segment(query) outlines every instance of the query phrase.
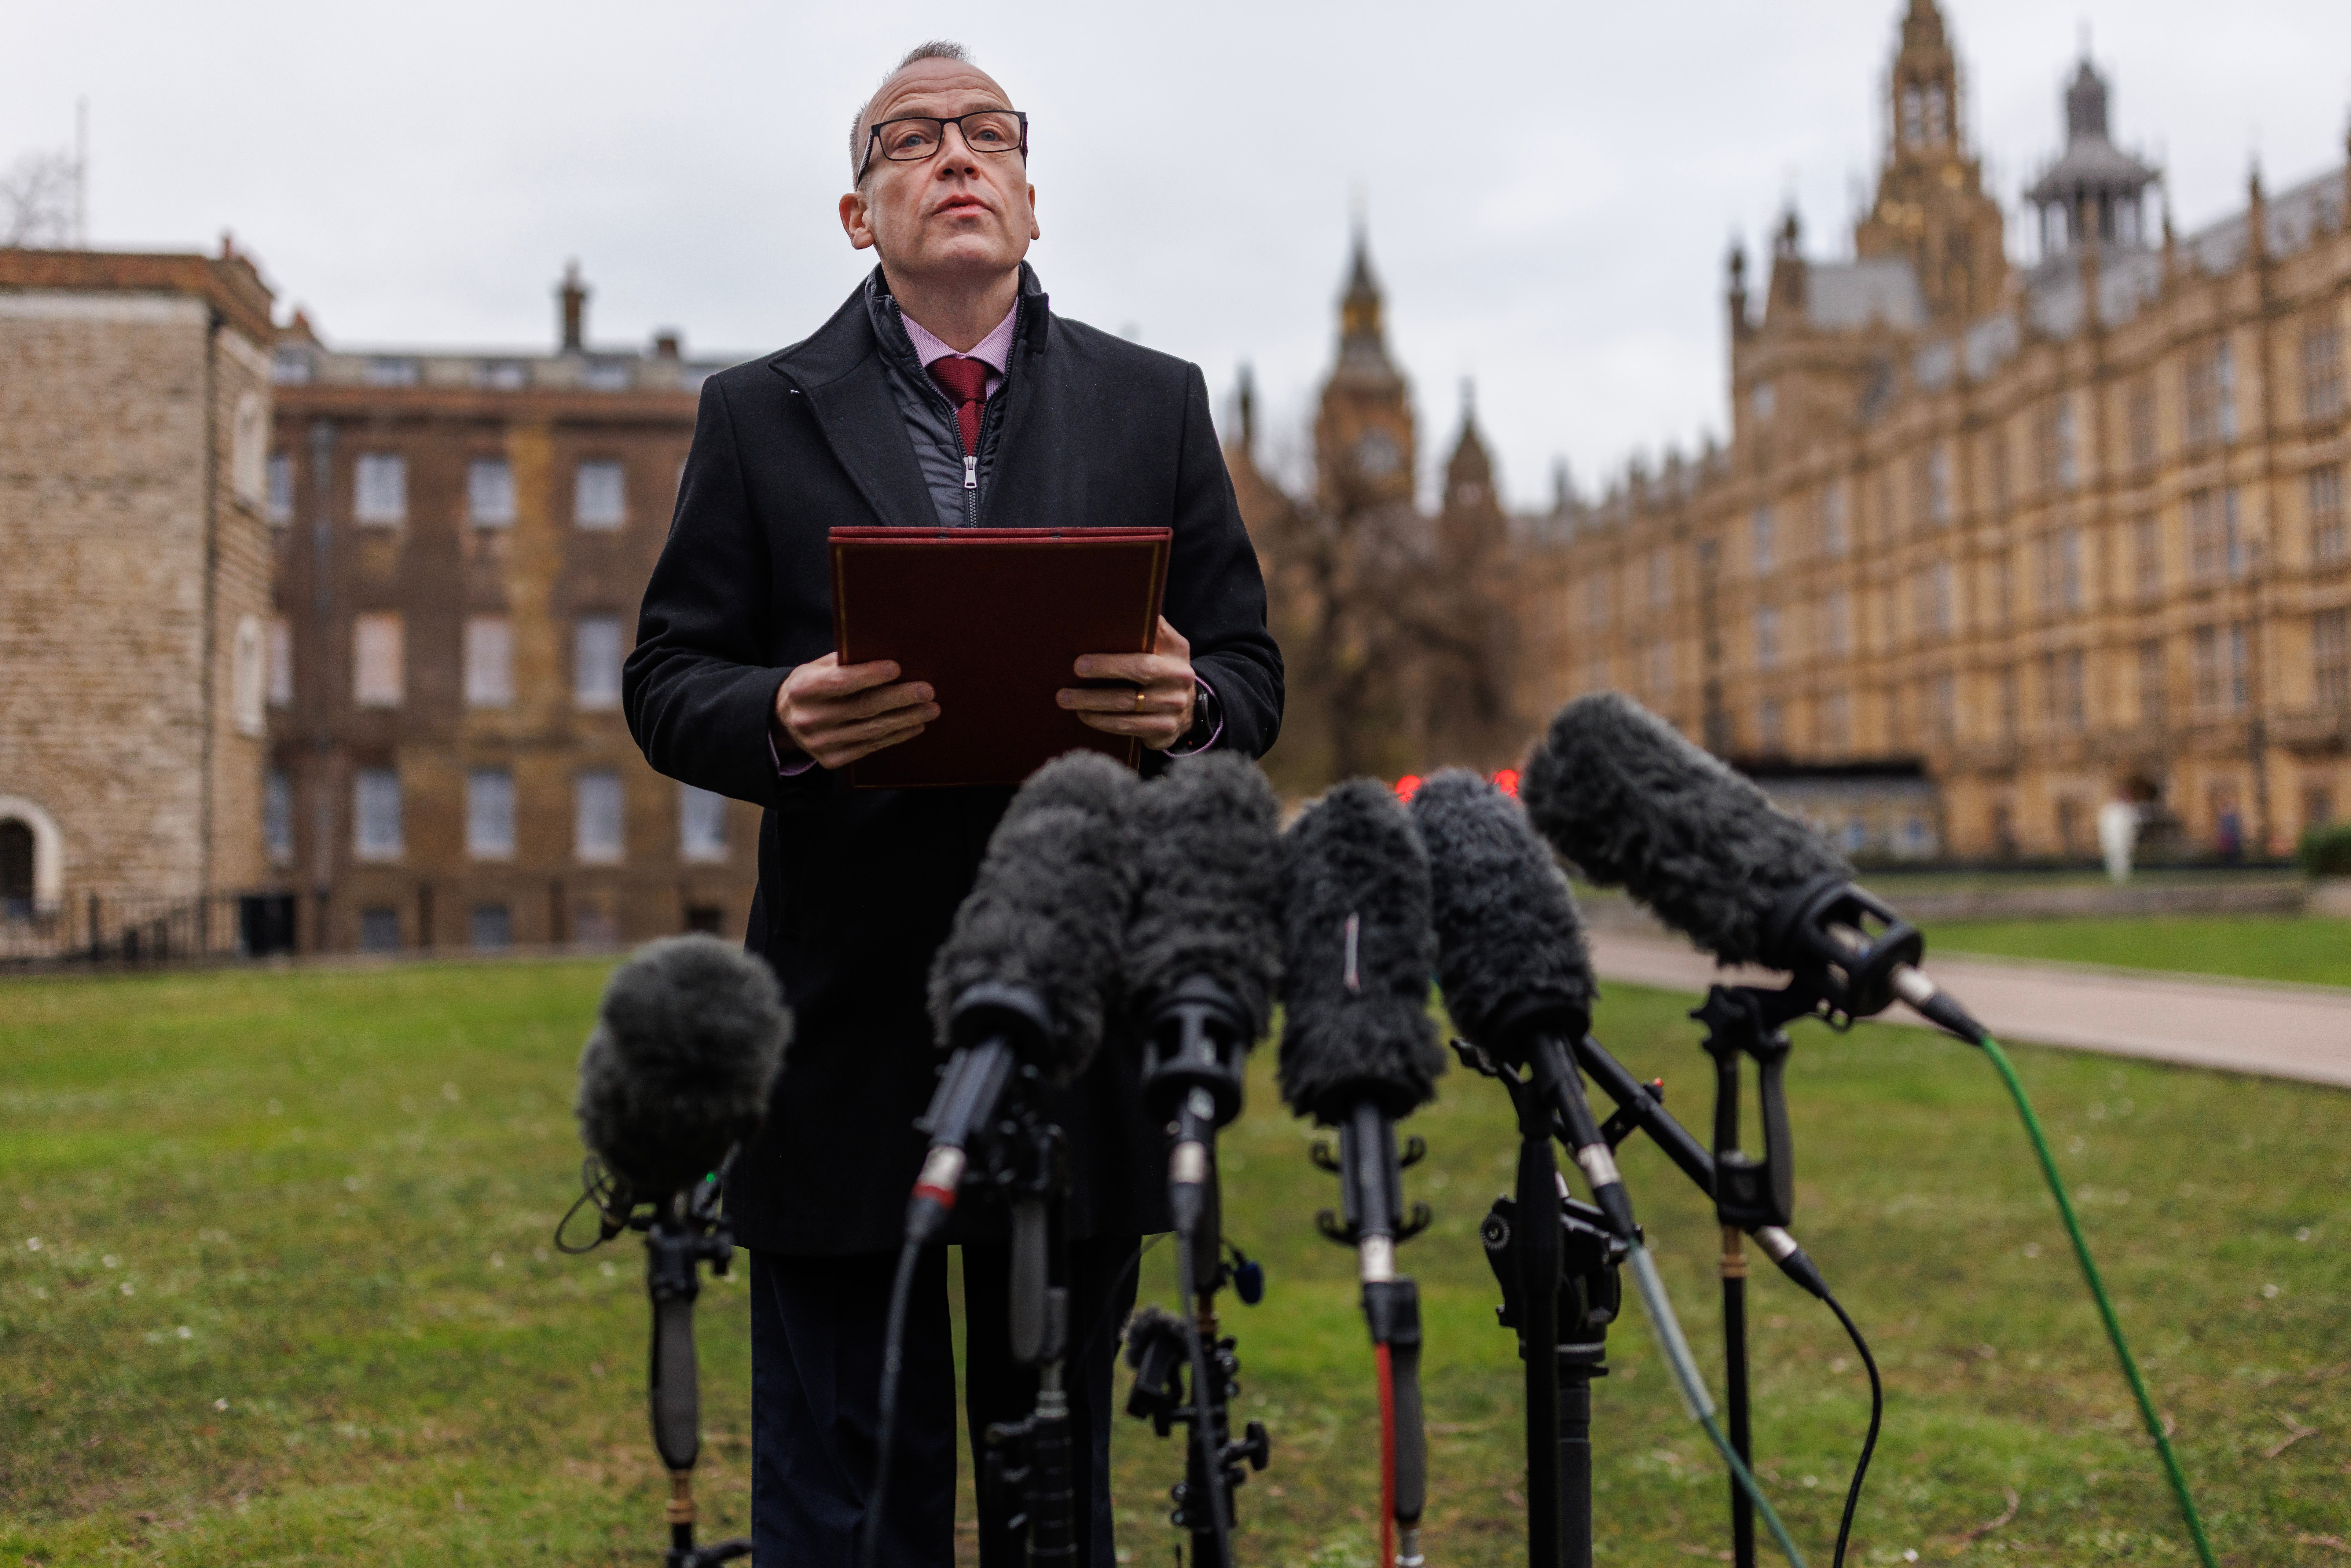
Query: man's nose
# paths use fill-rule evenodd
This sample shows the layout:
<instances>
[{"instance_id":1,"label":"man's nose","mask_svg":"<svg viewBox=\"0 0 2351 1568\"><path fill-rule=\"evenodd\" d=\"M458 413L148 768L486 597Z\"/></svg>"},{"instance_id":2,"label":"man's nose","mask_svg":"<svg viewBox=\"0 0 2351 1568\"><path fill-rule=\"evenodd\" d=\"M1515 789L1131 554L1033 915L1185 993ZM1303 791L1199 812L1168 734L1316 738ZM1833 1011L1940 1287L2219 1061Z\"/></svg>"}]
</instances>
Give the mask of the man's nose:
<instances>
[{"instance_id":1,"label":"man's nose","mask_svg":"<svg viewBox=\"0 0 2351 1568\"><path fill-rule=\"evenodd\" d=\"M950 121L943 126L940 162L942 171L951 168L959 168L967 172L976 173L978 166L977 155L964 136L963 130L959 124Z\"/></svg>"}]
</instances>

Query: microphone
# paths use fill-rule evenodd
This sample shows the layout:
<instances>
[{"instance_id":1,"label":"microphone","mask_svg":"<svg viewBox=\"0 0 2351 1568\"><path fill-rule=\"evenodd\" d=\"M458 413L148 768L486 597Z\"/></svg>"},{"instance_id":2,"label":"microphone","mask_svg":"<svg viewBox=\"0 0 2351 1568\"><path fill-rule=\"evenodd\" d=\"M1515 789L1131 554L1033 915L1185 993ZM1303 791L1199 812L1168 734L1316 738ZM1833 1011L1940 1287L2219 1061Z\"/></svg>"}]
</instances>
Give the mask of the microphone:
<instances>
[{"instance_id":1,"label":"microphone","mask_svg":"<svg viewBox=\"0 0 2351 1568\"><path fill-rule=\"evenodd\" d=\"M1622 694L1600 692L1562 706L1528 765L1521 789L1530 816L1558 852L1602 885L1619 885L1725 965L1753 964L1793 973L1838 1016L1871 1017L1898 999L1961 1039L1980 1044L1986 1030L1918 968L1925 937L1884 902L1853 883L1854 868L1814 831L1774 807L1761 790Z\"/></svg>"},{"instance_id":2,"label":"microphone","mask_svg":"<svg viewBox=\"0 0 2351 1568\"><path fill-rule=\"evenodd\" d=\"M950 1053L937 1090L918 1126L933 1139L909 1202L908 1242L926 1241L939 1231L955 1204L974 1139L986 1134L1016 1076L1060 1088L1080 1077L1102 1044L1107 1003L1134 887L1128 819L1136 781L1132 772L1101 753L1073 752L1049 763L1021 786L991 836L972 891L960 906L929 971L929 1008L941 1046Z\"/></svg>"},{"instance_id":3,"label":"microphone","mask_svg":"<svg viewBox=\"0 0 2351 1568\"><path fill-rule=\"evenodd\" d=\"M695 1186L725 1162L732 1147L754 1135L764 1120L792 1027L778 982L767 963L714 937L695 934L649 942L612 974L600 1006L598 1021L580 1053L575 1113L584 1144L622 1186L607 1208L626 1215L635 1197L658 1199Z\"/></svg>"},{"instance_id":4,"label":"microphone","mask_svg":"<svg viewBox=\"0 0 2351 1568\"><path fill-rule=\"evenodd\" d=\"M1134 775L1100 752L1077 751L1050 761L1021 785L991 834L975 880L930 967L927 1001L939 1044L949 1053L929 1106L915 1125L932 1139L908 1202L904 1238L886 1312L874 1477L859 1561L866 1568L876 1563L887 1503L905 1320L917 1261L952 1213L976 1143L985 1140L1006 1158L1011 1212L1010 1324L1013 1359L1039 1370L1039 1406L1027 1421L991 1425L982 1462L984 1489L1026 1486L1017 1508L1040 1559L1065 1547L1072 1522L1067 1490L1068 1418L1060 1370L1067 1335L1067 1296L1055 1212L1066 1177L1060 1129L1036 1122L1023 1088L1067 1086L1084 1071L1102 1044L1108 998L1134 888L1128 826ZM1007 1460L1016 1448L1029 1462Z\"/></svg>"},{"instance_id":5,"label":"microphone","mask_svg":"<svg viewBox=\"0 0 2351 1568\"><path fill-rule=\"evenodd\" d=\"M1239 1390L1233 1339L1217 1339L1214 1296L1225 1277L1214 1140L1242 1109L1245 1055L1268 1029L1279 972L1280 802L1261 771L1244 757L1216 753L1176 762L1165 778L1136 794L1134 838L1138 881L1134 916L1127 930L1123 975L1128 1012L1143 1054L1142 1092L1147 1108L1169 1131L1168 1192L1185 1317L1146 1312L1129 1329L1129 1354L1139 1373L1129 1413L1151 1417L1164 1437L1172 1419L1189 1423L1189 1459L1172 1521L1191 1531L1196 1563L1229 1563L1232 1492L1245 1480L1241 1459L1262 1470L1270 1452L1263 1424L1250 1421L1240 1441L1232 1440L1229 1405ZM1180 1416L1168 1379L1179 1353L1190 1375L1188 1410ZM1241 1299L1254 1302L1258 1291L1244 1273Z\"/></svg>"},{"instance_id":6,"label":"microphone","mask_svg":"<svg viewBox=\"0 0 2351 1568\"><path fill-rule=\"evenodd\" d=\"M1175 1124L1170 1166L1171 1201L1179 1235L1191 1236L1200 1218L1207 1174L1207 1140L1241 1109L1240 1059L1267 1030L1279 974L1280 802L1260 770L1241 757L1213 754L1176 763L1164 780L1138 791L1134 828L1138 883L1134 917L1128 928L1124 976L1128 1007L1144 1051L1144 1092L1153 1115Z\"/></svg>"},{"instance_id":7,"label":"microphone","mask_svg":"<svg viewBox=\"0 0 2351 1568\"><path fill-rule=\"evenodd\" d=\"M1334 1166L1318 1147L1318 1161L1342 1176L1343 1227L1326 1211L1319 1220L1326 1235L1357 1247L1364 1309L1380 1371L1384 1423L1392 1436L1392 1463L1384 1467L1383 1568L1395 1563L1384 1533L1389 1521L1403 1531L1403 1558L1418 1559L1417 1530L1425 1504L1426 1460L1416 1373L1420 1342L1416 1286L1395 1270L1395 1247L1427 1224L1425 1206L1405 1219L1393 1122L1429 1101L1445 1063L1427 1009L1429 977L1435 959L1428 856L1408 817L1379 781L1357 778L1336 786L1301 813L1281 840L1283 1030L1277 1082L1292 1112L1340 1130L1340 1156Z\"/></svg>"},{"instance_id":8,"label":"microphone","mask_svg":"<svg viewBox=\"0 0 2351 1568\"><path fill-rule=\"evenodd\" d=\"M1497 1062L1527 1070L1547 1117L1556 1110L1599 1206L1617 1237L1630 1243L1636 1236L1632 1208L1611 1150L1590 1108L1570 1053L1588 1030L1595 987L1579 916L1566 882L1520 808L1491 783L1465 769L1448 768L1430 777L1415 794L1410 811L1429 853L1440 982L1447 1011L1466 1039Z\"/></svg>"},{"instance_id":9,"label":"microphone","mask_svg":"<svg viewBox=\"0 0 2351 1568\"><path fill-rule=\"evenodd\" d=\"M1277 1079L1287 1104L1322 1125L1343 1126L1356 1105L1370 1104L1384 1118L1401 1118L1434 1098L1434 1082L1446 1067L1426 1008L1435 954L1428 856L1409 819L1378 781L1357 778L1336 786L1301 813L1281 839L1282 959L1281 996L1286 1010Z\"/></svg>"},{"instance_id":10,"label":"microphone","mask_svg":"<svg viewBox=\"0 0 2351 1568\"><path fill-rule=\"evenodd\" d=\"M700 1451L698 1373L693 1322L700 1264L726 1275L733 1251L730 1225L720 1212L719 1176L763 1123L792 1028L778 979L767 963L713 936L690 935L647 943L612 974L600 1006L598 1021L580 1054L575 1113L584 1143L593 1154L582 1202L593 1200L601 1216L596 1245L632 1228L646 1234L646 1284L653 1309L647 1394L653 1440L673 1483L665 1510L674 1561L716 1563L748 1553L747 1540L694 1546L695 1508L690 1479ZM613 1178L609 1190L594 1170L598 1160ZM568 1252L590 1249L565 1244L559 1221L555 1241Z\"/></svg>"}]
</instances>

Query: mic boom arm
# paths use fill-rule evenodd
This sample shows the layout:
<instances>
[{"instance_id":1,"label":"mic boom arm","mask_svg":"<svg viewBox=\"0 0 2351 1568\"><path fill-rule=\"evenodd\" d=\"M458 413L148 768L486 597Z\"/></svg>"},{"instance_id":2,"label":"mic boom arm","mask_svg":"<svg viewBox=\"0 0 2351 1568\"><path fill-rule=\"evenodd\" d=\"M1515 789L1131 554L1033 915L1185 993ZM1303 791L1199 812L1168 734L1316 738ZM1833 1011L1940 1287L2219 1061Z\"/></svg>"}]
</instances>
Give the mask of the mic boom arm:
<instances>
[{"instance_id":1,"label":"mic boom arm","mask_svg":"<svg viewBox=\"0 0 2351 1568\"><path fill-rule=\"evenodd\" d=\"M1622 1129L1607 1140L1613 1145L1635 1127L1646 1134L1707 1197L1713 1198L1716 1189L1714 1161L1707 1149L1666 1110L1661 1096L1641 1082L1589 1034L1579 1042L1576 1054L1587 1072L1620 1108L1608 1121L1609 1129ZM1784 1274L1812 1295L1825 1300L1829 1290L1814 1264L1792 1235L1779 1225L1759 1225L1749 1232Z\"/></svg>"}]
</instances>

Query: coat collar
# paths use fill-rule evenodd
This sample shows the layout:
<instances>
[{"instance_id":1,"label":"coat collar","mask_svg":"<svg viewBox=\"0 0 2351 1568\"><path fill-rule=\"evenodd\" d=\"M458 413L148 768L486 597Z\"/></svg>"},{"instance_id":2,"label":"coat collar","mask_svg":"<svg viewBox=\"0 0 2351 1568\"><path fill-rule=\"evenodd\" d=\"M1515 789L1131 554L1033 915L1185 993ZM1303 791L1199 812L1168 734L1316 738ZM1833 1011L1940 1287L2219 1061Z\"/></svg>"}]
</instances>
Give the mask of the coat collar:
<instances>
[{"instance_id":1,"label":"coat collar","mask_svg":"<svg viewBox=\"0 0 2351 1568\"><path fill-rule=\"evenodd\" d=\"M770 357L769 365L808 394L852 373L882 349L875 325L875 307L890 296L881 267L877 266L816 333ZM1019 270L1022 319L1019 346L1029 353L1045 353L1050 340L1050 298L1031 267L1024 261Z\"/></svg>"},{"instance_id":2,"label":"coat collar","mask_svg":"<svg viewBox=\"0 0 2351 1568\"><path fill-rule=\"evenodd\" d=\"M883 355L893 351L910 356L902 327L880 307L889 297L879 266L810 339L773 355L767 363L807 399L826 439L880 521L885 524L919 519L925 524L935 517L934 506L905 435L903 417L888 382ZM1042 354L1049 340L1050 302L1026 262L1020 266L1021 322L1014 350ZM896 344L885 344L880 323L887 319Z\"/></svg>"}]
</instances>

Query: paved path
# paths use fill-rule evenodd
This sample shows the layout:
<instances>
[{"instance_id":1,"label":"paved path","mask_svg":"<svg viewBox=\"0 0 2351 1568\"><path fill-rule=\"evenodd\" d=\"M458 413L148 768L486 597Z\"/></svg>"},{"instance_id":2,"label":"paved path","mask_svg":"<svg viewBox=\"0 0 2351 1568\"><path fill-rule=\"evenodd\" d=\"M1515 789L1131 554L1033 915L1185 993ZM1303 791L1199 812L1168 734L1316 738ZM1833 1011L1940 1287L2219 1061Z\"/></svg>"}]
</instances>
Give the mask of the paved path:
<instances>
[{"instance_id":1,"label":"paved path","mask_svg":"<svg viewBox=\"0 0 2351 1568\"><path fill-rule=\"evenodd\" d=\"M2027 1041L2351 1088L2351 989L2210 978L2026 960L1945 956L1930 959L1928 971L2002 1040ZM1698 993L1719 979L1775 985L1782 977L1763 971L1723 971L1677 938L1597 927L1589 932L1596 971L1602 979ZM1926 1026L1897 1005L1881 1021Z\"/></svg>"}]
</instances>

